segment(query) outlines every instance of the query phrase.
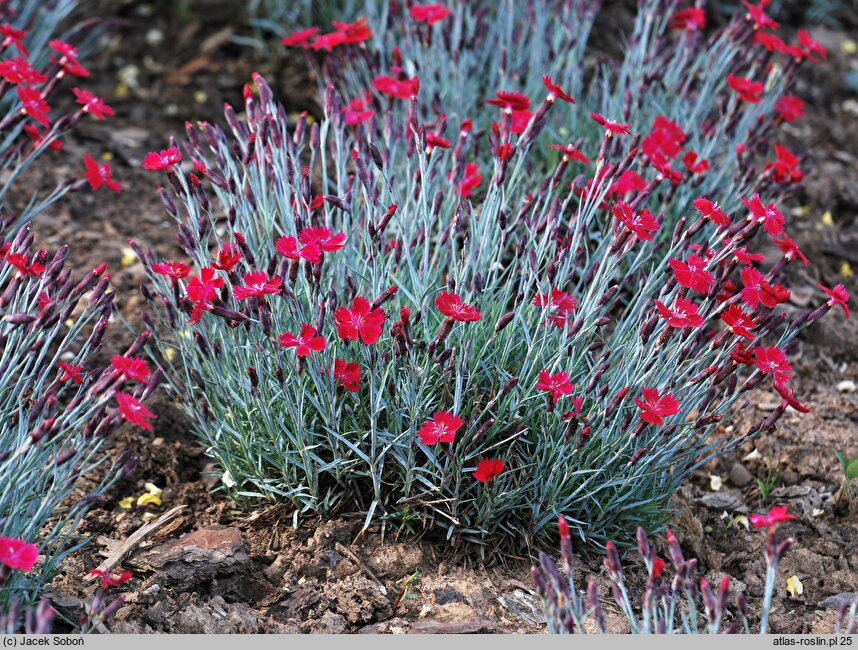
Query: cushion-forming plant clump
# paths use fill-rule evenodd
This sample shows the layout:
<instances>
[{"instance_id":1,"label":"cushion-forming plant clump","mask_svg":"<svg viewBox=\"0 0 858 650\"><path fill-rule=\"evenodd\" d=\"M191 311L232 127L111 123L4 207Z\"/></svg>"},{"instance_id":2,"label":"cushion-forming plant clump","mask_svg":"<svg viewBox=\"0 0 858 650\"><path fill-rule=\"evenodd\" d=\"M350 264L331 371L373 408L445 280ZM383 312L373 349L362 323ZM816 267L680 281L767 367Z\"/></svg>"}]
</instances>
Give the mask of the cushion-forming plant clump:
<instances>
[{"instance_id":1,"label":"cushion-forming plant clump","mask_svg":"<svg viewBox=\"0 0 858 650\"><path fill-rule=\"evenodd\" d=\"M63 246L52 256L45 250L32 250L33 236L27 223L6 240L7 224L0 224L0 586L0 614L7 614L14 603L24 609L35 602L43 585L54 576L61 560L84 542L75 535L76 524L119 474L134 467L130 454L122 454L110 468L101 441L122 419L133 420L137 413L130 408L156 388L160 370L150 376L145 361L137 357L149 335L143 332L124 356L115 356L106 371L94 369L94 355L101 348L113 307L113 295L103 264L77 279L65 265L69 247ZM81 494L83 477L92 485L87 494ZM135 388L133 380L144 382Z\"/></svg>"},{"instance_id":2,"label":"cushion-forming plant clump","mask_svg":"<svg viewBox=\"0 0 858 650\"><path fill-rule=\"evenodd\" d=\"M738 593L734 610L729 609L731 577L726 574L714 590L705 578L695 579L698 559L684 557L679 541L671 532L667 532L667 555L674 568L672 578L665 573L666 563L651 544L646 532L640 527L637 536L638 548L646 570L646 584L639 601L631 594L616 547L608 543L603 564L611 585L611 594L632 634L691 634L752 633L751 613L744 593ZM532 567L532 575L543 606L549 633L568 634L593 632L606 633L607 620L595 579L589 579L586 590L578 592L573 579L574 553L568 522L561 517L558 522L560 535L562 574L549 556L540 552L540 567ZM748 518L755 529L766 528L766 578L757 631L761 634L769 633L769 617L781 559L793 543L793 539L780 540L776 533L777 525L796 519L784 506L775 506L766 515L754 514ZM838 608L834 634L855 634L858 630L858 595L853 601Z\"/></svg>"},{"instance_id":3,"label":"cushion-forming plant clump","mask_svg":"<svg viewBox=\"0 0 858 650\"><path fill-rule=\"evenodd\" d=\"M499 94L500 118L491 135L491 167L471 162L485 142L475 136L472 120L463 120L451 142L442 136L445 117L423 121L422 84L413 77L401 91L407 110L386 112L380 120L355 123L333 87L325 93L325 120L310 127L304 117L293 126L261 76L245 89L245 119L227 104L228 135L212 124L186 125L193 171L183 169L178 144L146 156L143 167L165 173L172 191L160 190L165 206L178 223L178 242L192 263L162 260L140 249L152 282L143 292L156 314L149 326L164 332L162 362L208 452L223 467L223 485L241 497L290 500L298 512L361 512L365 518L410 528L433 525L460 539L533 544L562 513L579 536L595 543L627 539L639 525L651 530L666 521L668 500L691 469L775 423L787 407L803 408L788 386L792 373L784 352L799 329L848 299L843 287L827 290L821 305L788 317L779 306L790 296L782 281L785 264L801 254L784 232L784 217L773 202L762 201L754 188L769 186L771 174L764 170L728 185L747 206L732 212L718 207L717 199L738 203L736 196L698 196L684 215L675 214L678 193L694 194L695 179L683 174L678 186L659 175L621 198L610 190L643 155L639 149L615 156L615 143L633 128L594 114L603 135L586 183L568 185L570 151L552 170L532 170L528 161L548 112L574 112L564 89L547 79L536 118L518 139L512 132L512 107L519 97ZM783 397L779 408L747 432L714 432L738 400L765 381ZM779 239L784 255L767 272L757 267L762 257L747 249L762 232ZM680 129L663 117L656 138L664 147L676 142Z\"/></svg>"},{"instance_id":4,"label":"cushion-forming plant clump","mask_svg":"<svg viewBox=\"0 0 858 650\"><path fill-rule=\"evenodd\" d=\"M59 183L46 194L33 194L24 205L11 205L9 193L21 175L26 173L36 159L47 151L60 151L63 147L62 136L73 128L86 116L102 120L114 114L113 109L97 96L83 86L90 72L81 62L78 47L55 36L60 24L77 5L77 0L48 3L25 0L4 5L0 23L0 170L4 174L0 186L0 209L5 217L14 216L17 227L33 219L69 191L80 189L88 183L94 190L103 187L116 191L120 190L120 184L113 179L110 163L99 163L90 155L86 155L80 169L80 178L70 178ZM75 109L59 116L51 105L60 92L67 92L75 98ZM100 32L90 24L72 32L75 39L88 46L91 35Z\"/></svg>"}]
</instances>

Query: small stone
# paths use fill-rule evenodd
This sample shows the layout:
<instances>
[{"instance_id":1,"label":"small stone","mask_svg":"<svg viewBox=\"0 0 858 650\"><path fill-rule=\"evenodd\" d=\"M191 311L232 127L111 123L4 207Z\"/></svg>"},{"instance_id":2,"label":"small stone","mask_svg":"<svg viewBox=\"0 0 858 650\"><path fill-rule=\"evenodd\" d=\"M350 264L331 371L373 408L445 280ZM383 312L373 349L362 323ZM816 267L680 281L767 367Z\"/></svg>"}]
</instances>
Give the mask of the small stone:
<instances>
[{"instance_id":1,"label":"small stone","mask_svg":"<svg viewBox=\"0 0 858 650\"><path fill-rule=\"evenodd\" d=\"M450 603L460 602L464 600L462 594L454 589L447 587L434 589L435 602L439 605L444 605Z\"/></svg>"},{"instance_id":2,"label":"small stone","mask_svg":"<svg viewBox=\"0 0 858 650\"><path fill-rule=\"evenodd\" d=\"M839 393L854 393L856 390L856 385L854 381L849 380L845 380L838 383L836 387Z\"/></svg>"},{"instance_id":3,"label":"small stone","mask_svg":"<svg viewBox=\"0 0 858 650\"><path fill-rule=\"evenodd\" d=\"M411 627L410 634L476 634L495 633L498 629L495 623L482 619L476 618L472 620L447 622L430 619L419 620L413 623Z\"/></svg>"},{"instance_id":4,"label":"small stone","mask_svg":"<svg viewBox=\"0 0 858 650\"><path fill-rule=\"evenodd\" d=\"M313 634L340 634L345 632L348 627L348 622L342 615L328 611L326 611L319 620L310 622L309 627L309 632Z\"/></svg>"},{"instance_id":5,"label":"small stone","mask_svg":"<svg viewBox=\"0 0 858 650\"><path fill-rule=\"evenodd\" d=\"M731 467L729 475L729 479L732 484L738 487L744 487L753 481L753 476L742 463L736 462Z\"/></svg>"}]
</instances>

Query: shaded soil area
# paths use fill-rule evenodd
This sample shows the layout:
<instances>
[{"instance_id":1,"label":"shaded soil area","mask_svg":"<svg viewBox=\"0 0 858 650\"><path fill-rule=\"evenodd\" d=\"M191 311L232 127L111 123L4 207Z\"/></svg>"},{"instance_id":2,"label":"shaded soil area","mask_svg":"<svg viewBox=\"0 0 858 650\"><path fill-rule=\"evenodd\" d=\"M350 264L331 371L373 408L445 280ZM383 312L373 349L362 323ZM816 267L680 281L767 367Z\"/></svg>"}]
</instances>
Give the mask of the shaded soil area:
<instances>
[{"instance_id":1,"label":"shaded soil area","mask_svg":"<svg viewBox=\"0 0 858 650\"><path fill-rule=\"evenodd\" d=\"M121 589L127 600L106 626L115 632L535 632L545 629L529 576L530 560L489 557L483 563L456 554L439 541L396 539L392 531L374 530L360 537L357 521L308 522L277 506L242 512L213 491L220 481L174 404L162 397L149 407L158 414L154 435L123 427L109 442L113 454L131 446L139 457L139 469L118 483L84 521L80 532L95 540L72 558L52 586L51 597L61 614L75 621L97 589L84 575L149 519L179 505L185 508L141 542L123 563L135 576ZM79 161L85 153L111 155L115 177L125 186L122 194L83 192L71 195L43 216L35 231L42 246L71 245L71 262L80 269L108 262L122 315L133 325L140 323L142 266L126 257L128 236L168 259L179 256L172 225L155 192L160 177L139 168L145 152L165 148L169 134L182 135L185 119L220 120L223 101L241 104L241 88L254 69L263 73L291 112L314 107L315 85L305 77L302 64L279 57L262 58L231 40L241 30L231 3L201 3L184 14L166 4L110 3L107 13L120 15L124 23L90 67L95 71L89 86L117 111L107 123L89 122L67 140L64 153L46 155L39 164L44 185L69 174L68 161ZM796 540L781 567L772 622L774 632L830 632L835 610L858 586L858 504L843 497L836 449L848 457L858 455L858 396L846 381L858 382L857 324L837 312L808 331L792 355L799 395L814 411L806 416L790 411L773 430L697 472L677 496L674 529L712 584L727 572L754 607L763 594L764 536L737 523L735 515L763 511L772 503L786 504L799 518L781 529ZM790 221L790 232L814 263L808 270L793 263L791 310L806 306L816 283L845 284L854 295L858 288L850 270L858 264L858 57L844 33L822 27L810 33L830 49L830 64L805 69L796 90L808 103L808 117L787 128L786 140L794 150L809 149L808 174ZM757 392L731 425L739 429L758 421L778 405L770 393ZM145 493L149 481L163 489L161 504L122 509L120 500ZM606 603L610 598L597 559L579 565L582 580L597 574ZM117 322L112 334L112 351L130 343L134 334ZM793 574L801 579L805 593L789 598L784 583ZM622 619L608 611L613 631L623 631Z\"/></svg>"}]
</instances>

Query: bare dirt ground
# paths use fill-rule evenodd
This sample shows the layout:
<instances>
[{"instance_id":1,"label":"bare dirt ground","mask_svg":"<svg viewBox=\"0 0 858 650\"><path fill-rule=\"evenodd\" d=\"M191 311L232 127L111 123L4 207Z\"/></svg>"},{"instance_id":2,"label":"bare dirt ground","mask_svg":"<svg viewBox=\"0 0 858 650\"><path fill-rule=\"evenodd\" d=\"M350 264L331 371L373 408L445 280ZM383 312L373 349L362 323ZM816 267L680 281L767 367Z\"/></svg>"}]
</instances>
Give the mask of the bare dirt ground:
<instances>
[{"instance_id":1,"label":"bare dirt ground","mask_svg":"<svg viewBox=\"0 0 858 650\"><path fill-rule=\"evenodd\" d=\"M125 587L126 603L107 624L115 632L536 632L544 629L529 577L530 558L491 558L482 564L430 538L403 541L377 530L356 539L360 524L347 519L330 522L301 521L295 530L291 513L277 507L242 512L211 491L217 483L207 459L176 409L165 396L150 406L158 415L152 436L124 428L108 443L115 454L130 446L139 456L139 469L117 485L84 521L81 532L95 537L54 582L51 595L58 610L74 621L96 589L82 576L103 560L104 553L144 524L143 511L159 514L177 505L187 506L175 520L155 532L124 564L136 574ZM676 497L675 531L711 582L727 572L752 605L760 600L764 573L763 534L733 523L736 514L765 511L772 503L786 504L799 518L781 529L797 541L782 564L771 626L774 632L830 632L836 607L858 588L858 504L840 498L841 471L833 451L858 456L858 395L836 388L844 380L858 381L858 324L837 312L810 330L792 355L799 395L814 411L806 416L790 411L772 431L698 472ZM184 119L218 120L224 100L240 104L241 88L253 69L262 71L291 111L313 107L314 84L305 78L301 63L274 56L263 60L229 39L242 28L224 2L182 15L162 4L109 3L124 21L118 33L92 63L94 89L118 114L107 123L89 123L66 142L65 152L42 161L43 182L68 175L67 160L80 160L85 153L113 155L114 174L126 187L122 194L82 192L69 197L40 219L36 232L45 247L68 243L77 269L108 262L123 316L133 324L139 323L141 264L122 265L123 250L130 235L167 258L178 256L173 228L155 192L158 178L138 166L146 151L164 148L169 134L182 135ZM858 286L844 262L858 268L858 56L846 42L848 32L819 28L811 33L830 49L829 64L805 70L796 91L808 102L808 117L790 128L786 138L795 149L810 149L806 182L796 198L789 231L814 263L809 269L792 265L793 308L805 305L816 282L845 284L855 296ZM778 405L769 394L754 393L731 427L746 427ZM142 492L147 481L163 487L162 506L124 510L117 502ZM128 344L134 336L118 323L113 329L112 350ZM793 574L802 579L804 594L788 598L784 580ZM580 577L600 571L597 559L583 561ZM776 475L766 500L756 482ZM722 478L721 490L711 490L711 475ZM405 592L402 581L418 573Z\"/></svg>"}]
</instances>

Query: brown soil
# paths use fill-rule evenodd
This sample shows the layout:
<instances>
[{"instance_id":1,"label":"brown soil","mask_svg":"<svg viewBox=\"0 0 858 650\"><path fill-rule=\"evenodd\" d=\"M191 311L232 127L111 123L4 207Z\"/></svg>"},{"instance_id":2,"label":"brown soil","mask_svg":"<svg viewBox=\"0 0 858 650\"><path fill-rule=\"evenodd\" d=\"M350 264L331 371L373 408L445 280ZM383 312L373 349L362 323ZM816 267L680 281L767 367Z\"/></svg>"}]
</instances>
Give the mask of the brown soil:
<instances>
[{"instance_id":1,"label":"brown soil","mask_svg":"<svg viewBox=\"0 0 858 650\"><path fill-rule=\"evenodd\" d=\"M293 520L292 513L276 507L239 512L211 488L219 483L183 418L165 397L150 406L158 415L153 436L125 427L108 442L115 455L130 446L139 457L139 469L115 486L85 520L80 531L96 539L73 557L51 587L58 611L75 621L97 588L82 576L102 561L108 549L144 524L143 512L157 514L184 503L182 515L147 539L125 564L136 574L122 589L127 602L106 626L116 632L399 632L483 631L532 632L544 629L529 578L529 561L488 558L487 565L452 555L445 545L428 539L402 540L377 530L358 538L359 522ZM178 256L172 227L155 192L158 177L138 167L145 152L165 147L169 134L181 136L185 119L219 120L223 102L241 103L241 87L255 68L264 73L292 111L312 106L313 84L303 77L302 66L274 56L263 62L228 40L240 28L227 3L206 3L205 10L178 17L169 4L126 3L119 8L123 29L93 63L92 89L112 104L118 115L106 123L89 122L67 140L65 152L47 155L41 165L45 183L70 173L66 165L88 153L112 153L114 172L125 188L122 194L83 192L70 196L41 218L36 231L44 246L69 243L76 268L108 262L123 316L137 325L142 301L136 289L145 277L139 263L122 267L122 250L129 236L168 259ZM858 586L858 505L838 497L842 473L832 450L858 456L858 397L837 391L837 382L858 379L857 325L837 312L808 331L793 354L799 396L814 409L810 415L788 412L776 429L696 473L677 496L674 529L712 582L728 572L753 606L762 596L763 534L728 524L721 514L760 512L773 503L787 504L799 518L781 529L796 540L780 571L772 628L776 632L830 632L837 603ZM844 260L858 266L858 98L844 76L858 67L858 55L841 53L845 33L820 28L811 33L830 49L830 64L805 70L797 91L808 103L808 116L787 131L791 145L812 149L807 180L798 198L810 210L792 218L791 233L815 264L807 270L793 265L794 308L807 301L818 280L830 286L842 281L854 295L858 284L841 273ZM776 406L768 392L749 395L749 404L731 426L745 428ZM117 502L143 492L146 481L163 488L163 506L123 510ZM792 599L785 593L785 579L796 574L804 584L804 595ZM134 336L119 323L113 329L112 350L128 344ZM770 467L780 473L764 503L756 479L765 480ZM197 537L191 553L180 536L196 531ZM404 579L417 573L395 612ZM720 491L710 490L710 473L724 479ZM599 573L597 560L582 565L581 573ZM157 557L176 552L179 558L164 565ZM832 213L833 225L823 224L821 214Z\"/></svg>"}]
</instances>

